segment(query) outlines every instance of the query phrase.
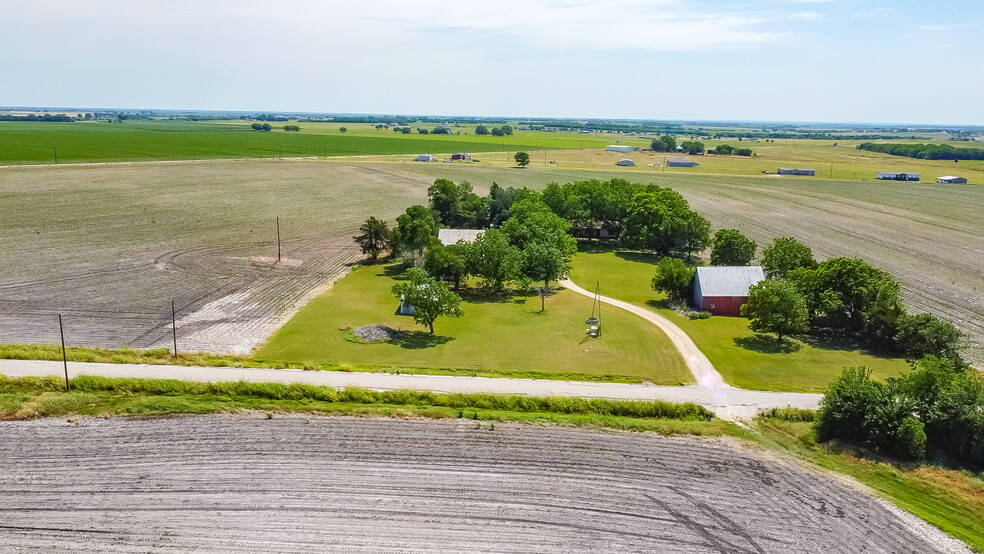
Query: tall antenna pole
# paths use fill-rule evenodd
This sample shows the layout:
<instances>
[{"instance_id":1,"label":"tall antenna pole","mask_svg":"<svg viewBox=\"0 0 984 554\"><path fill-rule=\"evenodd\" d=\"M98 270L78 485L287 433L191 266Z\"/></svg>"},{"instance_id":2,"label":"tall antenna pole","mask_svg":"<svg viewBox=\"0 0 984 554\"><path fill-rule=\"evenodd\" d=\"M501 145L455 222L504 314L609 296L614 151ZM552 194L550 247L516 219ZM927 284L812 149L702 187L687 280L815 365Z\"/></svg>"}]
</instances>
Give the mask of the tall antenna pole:
<instances>
[{"instance_id":1,"label":"tall antenna pole","mask_svg":"<svg viewBox=\"0 0 984 554\"><path fill-rule=\"evenodd\" d=\"M176 358L178 354L176 339L176 325L175 308L174 301L172 298L171 302L172 320L172 331L173 347L174 357Z\"/></svg>"},{"instance_id":2,"label":"tall antenna pole","mask_svg":"<svg viewBox=\"0 0 984 554\"><path fill-rule=\"evenodd\" d=\"M276 219L277 234L277 238L278 254L277 258L278 264L281 260L281 240L280 236L279 215Z\"/></svg>"}]
</instances>

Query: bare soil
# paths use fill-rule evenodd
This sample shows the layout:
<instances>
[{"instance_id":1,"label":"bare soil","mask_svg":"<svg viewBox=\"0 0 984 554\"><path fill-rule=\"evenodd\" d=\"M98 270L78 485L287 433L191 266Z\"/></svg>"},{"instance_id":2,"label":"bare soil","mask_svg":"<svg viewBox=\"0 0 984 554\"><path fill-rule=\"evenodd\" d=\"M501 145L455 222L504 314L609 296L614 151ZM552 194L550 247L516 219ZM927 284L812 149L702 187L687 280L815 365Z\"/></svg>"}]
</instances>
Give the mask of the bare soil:
<instances>
[{"instance_id":1,"label":"bare soil","mask_svg":"<svg viewBox=\"0 0 984 554\"><path fill-rule=\"evenodd\" d=\"M772 552L931 552L963 550L933 530L898 515L863 493L790 464L767 460L728 441L502 424L466 420L436 421L279 416L269 420L258 414L143 419L84 419L75 424L57 420L2 423L0 449L0 550L15 552L184 552L434 552Z\"/></svg>"}]
</instances>

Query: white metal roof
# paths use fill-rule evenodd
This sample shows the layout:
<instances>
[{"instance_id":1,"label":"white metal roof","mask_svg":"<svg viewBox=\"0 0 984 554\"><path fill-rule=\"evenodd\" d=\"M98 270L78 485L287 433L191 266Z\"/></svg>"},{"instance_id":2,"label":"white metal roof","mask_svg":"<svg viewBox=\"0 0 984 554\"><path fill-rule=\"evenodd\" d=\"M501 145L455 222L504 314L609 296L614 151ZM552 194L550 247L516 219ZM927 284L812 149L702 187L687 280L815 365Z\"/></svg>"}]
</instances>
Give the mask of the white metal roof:
<instances>
[{"instance_id":1,"label":"white metal roof","mask_svg":"<svg viewBox=\"0 0 984 554\"><path fill-rule=\"evenodd\" d=\"M459 241L463 240L469 243L476 241L474 240L485 230L479 229L439 229L438 239L444 246L455 244Z\"/></svg>"},{"instance_id":2,"label":"white metal roof","mask_svg":"<svg viewBox=\"0 0 984 554\"><path fill-rule=\"evenodd\" d=\"M715 267L697 267L696 272L696 279L699 283L701 294L705 297L739 297L748 296L749 288L753 285L765 279L764 273L761 266L719 266Z\"/></svg>"},{"instance_id":3,"label":"white metal roof","mask_svg":"<svg viewBox=\"0 0 984 554\"><path fill-rule=\"evenodd\" d=\"M939 179L944 179L948 180L953 179L958 179L961 177L950 175L945 176L939 177Z\"/></svg>"}]
</instances>

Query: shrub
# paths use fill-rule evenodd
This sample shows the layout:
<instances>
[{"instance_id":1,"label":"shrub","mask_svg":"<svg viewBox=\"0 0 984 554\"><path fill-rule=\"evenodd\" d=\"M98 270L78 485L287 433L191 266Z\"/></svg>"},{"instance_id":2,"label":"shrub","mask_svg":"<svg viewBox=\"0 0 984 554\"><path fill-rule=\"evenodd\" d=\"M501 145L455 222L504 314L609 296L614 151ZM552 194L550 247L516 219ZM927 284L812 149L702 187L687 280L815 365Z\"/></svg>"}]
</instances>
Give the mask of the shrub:
<instances>
[{"instance_id":1,"label":"shrub","mask_svg":"<svg viewBox=\"0 0 984 554\"><path fill-rule=\"evenodd\" d=\"M690 320L701 320L710 318L712 314L706 311L697 311L693 312L689 312L687 315Z\"/></svg>"}]
</instances>

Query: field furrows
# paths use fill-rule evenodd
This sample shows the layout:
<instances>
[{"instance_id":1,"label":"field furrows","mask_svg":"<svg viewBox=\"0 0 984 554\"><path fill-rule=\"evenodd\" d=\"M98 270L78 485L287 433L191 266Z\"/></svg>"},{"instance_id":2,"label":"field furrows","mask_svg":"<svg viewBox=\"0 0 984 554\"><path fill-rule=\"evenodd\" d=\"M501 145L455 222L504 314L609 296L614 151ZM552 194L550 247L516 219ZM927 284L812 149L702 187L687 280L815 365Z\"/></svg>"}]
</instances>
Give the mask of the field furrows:
<instances>
[{"instance_id":1,"label":"field furrows","mask_svg":"<svg viewBox=\"0 0 984 554\"><path fill-rule=\"evenodd\" d=\"M915 529L874 500L823 477L783 464L758 460L752 453L720 441L497 424L494 430L470 421L435 422L279 416L270 421L257 416L207 416L149 420L86 420L77 426L54 420L2 423L5 440L0 445L0 545L11 551L62 551L143 552L160 550L225 552L458 551L540 552L601 551L721 552L931 552L954 546L920 525Z\"/></svg>"},{"instance_id":2,"label":"field furrows","mask_svg":"<svg viewBox=\"0 0 984 554\"><path fill-rule=\"evenodd\" d=\"M269 335L309 296L322 290L361 256L350 237L369 212L390 219L421 194L432 179L411 175L397 166L360 168L313 161L242 161L71 168L12 168L0 170L0 229L5 240L0 244L0 342L59 342L57 314L63 314L68 345L141 346L170 345L171 299L178 311L178 349L246 352ZM277 264L276 217L280 217L283 259Z\"/></svg>"},{"instance_id":3,"label":"field furrows","mask_svg":"<svg viewBox=\"0 0 984 554\"><path fill-rule=\"evenodd\" d=\"M984 227L978 219L948 219L949 209L934 213L893 204L890 200L881 205L832 193L770 187L720 185L712 189L684 188L682 192L696 209L705 214L717 228L734 227L756 239L763 248L776 236L793 236L812 247L819 259L837 256L862 257L870 263L893 274L902 284L903 297L911 312L928 312L950 319L970 336L971 344L968 357L979 365L984 362ZM947 204L945 200L937 198L933 202Z\"/></svg>"}]
</instances>

